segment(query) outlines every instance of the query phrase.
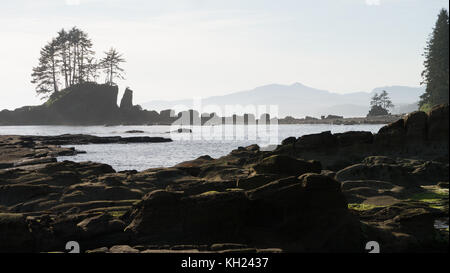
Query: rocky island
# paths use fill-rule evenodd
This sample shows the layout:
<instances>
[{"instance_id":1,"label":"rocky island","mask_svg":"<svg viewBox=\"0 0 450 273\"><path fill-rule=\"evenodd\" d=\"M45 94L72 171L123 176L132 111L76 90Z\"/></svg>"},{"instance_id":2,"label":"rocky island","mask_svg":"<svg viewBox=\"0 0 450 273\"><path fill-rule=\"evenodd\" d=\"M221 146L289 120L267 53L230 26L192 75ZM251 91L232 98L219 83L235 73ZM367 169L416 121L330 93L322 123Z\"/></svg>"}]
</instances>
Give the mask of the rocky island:
<instances>
[{"instance_id":1,"label":"rocky island","mask_svg":"<svg viewBox=\"0 0 450 273\"><path fill-rule=\"evenodd\" d=\"M133 90L126 88L118 106L117 103L119 90L116 85L100 84L93 82L83 82L53 93L44 104L36 106L25 106L12 111L8 110L0 110L0 126L13 125L74 125L78 126L103 125L109 126L118 125L184 125L188 124L195 125L247 124L259 124L264 119L266 123L273 122L280 124L334 124L338 125L373 124L386 124L398 120L402 115L380 115L382 116L348 118L330 115L320 119L311 117L299 118L287 117L283 118L277 117L271 117L267 114L263 114L258 118L252 114L236 115L221 118L214 113L200 113L192 109L176 113L171 108L158 112L144 109L139 105L133 105Z\"/></svg>"},{"instance_id":2,"label":"rocky island","mask_svg":"<svg viewBox=\"0 0 450 273\"><path fill-rule=\"evenodd\" d=\"M377 241L383 252L448 252L448 246L449 106L442 105L432 109L429 113L415 112L384 127L376 135L369 132L323 133L285 139L274 151L261 151L257 145L241 147L218 159L205 156L167 168L150 169L140 172L132 170L117 172L107 164L88 162L56 161L57 156L76 153L76 149L62 148L58 145L104 141L120 142L129 141L170 141L163 139L158 140L121 138L105 139L83 136L36 137L38 136L0 136L0 252L63 252L67 241L78 241L82 252L133 253L197 253L201 252L238 253L321 252L365 252L366 242Z\"/></svg>"}]
</instances>

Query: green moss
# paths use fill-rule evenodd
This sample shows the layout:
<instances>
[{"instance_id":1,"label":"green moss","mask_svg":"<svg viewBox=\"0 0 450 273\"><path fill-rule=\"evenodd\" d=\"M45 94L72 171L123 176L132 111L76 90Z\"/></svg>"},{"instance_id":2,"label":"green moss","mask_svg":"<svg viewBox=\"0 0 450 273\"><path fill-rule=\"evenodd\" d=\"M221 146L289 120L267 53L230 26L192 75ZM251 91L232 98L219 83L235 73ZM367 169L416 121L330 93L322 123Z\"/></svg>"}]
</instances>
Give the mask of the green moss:
<instances>
[{"instance_id":1,"label":"green moss","mask_svg":"<svg viewBox=\"0 0 450 273\"><path fill-rule=\"evenodd\" d=\"M430 204L429 207L432 208L440 210L446 210L446 207L442 205L436 204Z\"/></svg>"},{"instance_id":2,"label":"green moss","mask_svg":"<svg viewBox=\"0 0 450 273\"><path fill-rule=\"evenodd\" d=\"M112 216L118 218L119 218L125 214L127 212L125 211L109 211L108 213Z\"/></svg>"},{"instance_id":3,"label":"green moss","mask_svg":"<svg viewBox=\"0 0 450 273\"><path fill-rule=\"evenodd\" d=\"M350 203L349 205L348 203L348 208L351 209L361 211L368 210L379 207L383 207L382 206L378 206L369 204Z\"/></svg>"},{"instance_id":4,"label":"green moss","mask_svg":"<svg viewBox=\"0 0 450 273\"><path fill-rule=\"evenodd\" d=\"M425 104L421 106L419 110L427 113L431 110L433 106L430 104L429 103L425 103Z\"/></svg>"},{"instance_id":5,"label":"green moss","mask_svg":"<svg viewBox=\"0 0 450 273\"><path fill-rule=\"evenodd\" d=\"M243 189L239 188L227 188L226 191L232 192L236 192L243 191Z\"/></svg>"},{"instance_id":6,"label":"green moss","mask_svg":"<svg viewBox=\"0 0 450 273\"><path fill-rule=\"evenodd\" d=\"M429 203L433 203L442 201L442 199L448 199L449 196L448 193L443 192L427 191L429 192L420 193L413 195L410 199L414 201L419 201Z\"/></svg>"},{"instance_id":7,"label":"green moss","mask_svg":"<svg viewBox=\"0 0 450 273\"><path fill-rule=\"evenodd\" d=\"M217 191L207 191L209 192L205 192L198 195L201 196L207 196L221 193Z\"/></svg>"},{"instance_id":8,"label":"green moss","mask_svg":"<svg viewBox=\"0 0 450 273\"><path fill-rule=\"evenodd\" d=\"M424 187L427 191L425 192L416 194L410 197L410 200L415 201L419 201L427 204L429 207L441 210L445 210L448 206L448 204L446 208L445 204L448 203L449 194L448 189L441 189L437 187L433 186L429 187Z\"/></svg>"}]
</instances>

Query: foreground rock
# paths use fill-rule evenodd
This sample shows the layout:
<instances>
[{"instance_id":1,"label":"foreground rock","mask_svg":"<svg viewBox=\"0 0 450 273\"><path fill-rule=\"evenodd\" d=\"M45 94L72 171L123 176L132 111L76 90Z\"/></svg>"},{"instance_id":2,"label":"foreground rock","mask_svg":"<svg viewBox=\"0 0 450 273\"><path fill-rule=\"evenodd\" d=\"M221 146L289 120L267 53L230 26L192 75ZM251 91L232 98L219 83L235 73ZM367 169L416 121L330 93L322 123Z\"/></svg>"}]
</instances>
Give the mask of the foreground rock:
<instances>
[{"instance_id":1,"label":"foreground rock","mask_svg":"<svg viewBox=\"0 0 450 273\"><path fill-rule=\"evenodd\" d=\"M56 161L56 156L65 156L74 155L80 153L73 148L63 148L56 145L48 145L39 143L30 137L20 136L0 136L0 169L11 168L17 166L44 164Z\"/></svg>"},{"instance_id":2,"label":"foreground rock","mask_svg":"<svg viewBox=\"0 0 450 273\"><path fill-rule=\"evenodd\" d=\"M269 247L274 244L289 251L361 251L361 239L357 236L359 229L359 222L347 211L347 202L341 192L339 183L331 178L317 174L306 174L298 178L292 177L278 180L253 190L245 192L240 190L221 192L211 191L196 195L186 195L182 193L162 190L155 191L146 195L141 202L134 206L129 217L132 223L125 229L132 232L133 236L139 243L160 242L177 242L190 243L227 242L234 241L254 245Z\"/></svg>"},{"instance_id":3,"label":"foreground rock","mask_svg":"<svg viewBox=\"0 0 450 273\"><path fill-rule=\"evenodd\" d=\"M364 252L366 241L380 242L382 252L448 252L448 150L439 150L448 146L448 128L436 127L444 117L445 109L437 108L427 115L425 128L423 114L413 114L405 120L385 127L376 136L366 132L326 133L286 139L274 152L261 151L257 145L238 148L226 156L216 159L206 156L168 168L149 169L141 172L131 171L117 172L108 165L90 162L54 162L48 159L74 150L59 147L53 141L70 144L73 138L64 136L53 140L40 137L0 137L0 159L15 166L0 170L0 252L25 252L64 251L65 242L74 240L80 243L82 251L110 253L197 253L205 252L234 253L302 252ZM93 141L82 137L78 141ZM403 143L397 138L403 134ZM389 135L393 143L387 144Z\"/></svg>"},{"instance_id":4,"label":"foreground rock","mask_svg":"<svg viewBox=\"0 0 450 273\"><path fill-rule=\"evenodd\" d=\"M33 238L29 229L24 215L20 214L4 213L0 213L0 250L10 252L33 252Z\"/></svg>"}]
</instances>

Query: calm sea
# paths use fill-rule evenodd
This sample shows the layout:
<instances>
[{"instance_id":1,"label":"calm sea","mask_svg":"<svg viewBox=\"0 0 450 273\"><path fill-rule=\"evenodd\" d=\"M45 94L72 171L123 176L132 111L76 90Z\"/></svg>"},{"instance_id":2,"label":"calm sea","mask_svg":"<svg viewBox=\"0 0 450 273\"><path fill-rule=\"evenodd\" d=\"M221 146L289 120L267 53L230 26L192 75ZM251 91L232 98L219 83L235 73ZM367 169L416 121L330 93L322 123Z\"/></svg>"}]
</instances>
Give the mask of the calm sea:
<instances>
[{"instance_id":1,"label":"calm sea","mask_svg":"<svg viewBox=\"0 0 450 273\"><path fill-rule=\"evenodd\" d=\"M98 126L0 126L0 135L49 135L72 134L87 134L99 136L154 136L172 138L174 142L166 143L111 144L69 145L79 150L86 151L86 154L58 158L59 161L68 160L80 162L85 161L92 161L105 163L111 165L116 171L129 170L136 170L141 171L149 168L160 167L169 167L184 161L191 160L203 155L209 155L214 158L222 157L240 146L244 147L253 144L257 144L268 149L279 143L284 139L291 136L299 137L303 135L329 131L336 133L351 131L369 131L375 133L384 125L297 125L255 126L232 125L220 126L205 126L183 127L192 129L192 133L174 133L179 127L167 126L114 126L110 127ZM145 133L125 133L131 130L139 130Z\"/></svg>"}]
</instances>

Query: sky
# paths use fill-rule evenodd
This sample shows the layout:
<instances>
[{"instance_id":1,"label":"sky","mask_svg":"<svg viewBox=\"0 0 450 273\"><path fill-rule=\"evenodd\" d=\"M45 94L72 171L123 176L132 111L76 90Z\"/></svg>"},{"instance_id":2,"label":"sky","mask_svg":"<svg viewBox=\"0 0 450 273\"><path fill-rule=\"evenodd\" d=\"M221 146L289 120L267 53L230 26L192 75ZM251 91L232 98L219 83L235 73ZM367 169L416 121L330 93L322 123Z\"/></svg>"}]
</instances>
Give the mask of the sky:
<instances>
[{"instance_id":1,"label":"sky","mask_svg":"<svg viewBox=\"0 0 450 273\"><path fill-rule=\"evenodd\" d=\"M30 83L32 67L37 65L40 49L63 28L67 29L76 26L88 33L99 58L112 46L121 52L127 61L123 66L126 72L125 80L118 81L121 93L127 86L134 90L134 103L142 103L152 100L169 100L215 96L251 89L268 84L292 84L298 82L316 88L342 93L369 91L376 87L393 85L420 86L423 64L423 49L435 23L440 9L449 7L448 1L438 0L213 0L0 0L0 109L12 109L26 105L36 105L43 102L35 94L34 85Z\"/></svg>"}]
</instances>

